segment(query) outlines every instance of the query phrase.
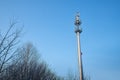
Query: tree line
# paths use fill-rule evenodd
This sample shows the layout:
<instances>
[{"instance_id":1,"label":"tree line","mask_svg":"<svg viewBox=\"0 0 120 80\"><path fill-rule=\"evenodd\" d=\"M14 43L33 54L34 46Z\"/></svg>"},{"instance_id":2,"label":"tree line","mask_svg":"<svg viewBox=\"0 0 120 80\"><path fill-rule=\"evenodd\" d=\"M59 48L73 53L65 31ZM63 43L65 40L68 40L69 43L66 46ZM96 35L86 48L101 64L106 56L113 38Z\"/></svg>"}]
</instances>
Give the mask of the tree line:
<instances>
[{"instance_id":1,"label":"tree line","mask_svg":"<svg viewBox=\"0 0 120 80\"><path fill-rule=\"evenodd\" d=\"M7 33L2 34L0 31L0 80L60 80L60 77L55 74L54 72L49 69L46 63L39 59L37 50L36 49L31 43L28 43L24 45L23 46L18 48L17 45L19 40L18 39L21 32L20 30L14 30L14 25L15 27L16 23L11 23L9 29L5 32Z\"/></svg>"}]
</instances>

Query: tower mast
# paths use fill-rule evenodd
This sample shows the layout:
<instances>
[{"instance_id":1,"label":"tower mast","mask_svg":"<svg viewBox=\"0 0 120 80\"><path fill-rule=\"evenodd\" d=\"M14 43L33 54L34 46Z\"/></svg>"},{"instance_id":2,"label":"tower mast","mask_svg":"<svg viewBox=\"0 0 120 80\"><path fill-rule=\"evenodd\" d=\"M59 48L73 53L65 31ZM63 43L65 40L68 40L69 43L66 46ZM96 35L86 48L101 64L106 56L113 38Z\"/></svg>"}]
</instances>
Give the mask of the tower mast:
<instances>
[{"instance_id":1,"label":"tower mast","mask_svg":"<svg viewBox=\"0 0 120 80\"><path fill-rule=\"evenodd\" d=\"M78 60L79 74L79 80L83 80L83 73L82 60L82 56L80 42L80 34L82 31L81 27L79 27L81 24L81 22L79 18L79 15L78 12L75 18L75 26L76 24L75 31L77 39L77 48L78 56Z\"/></svg>"}]
</instances>

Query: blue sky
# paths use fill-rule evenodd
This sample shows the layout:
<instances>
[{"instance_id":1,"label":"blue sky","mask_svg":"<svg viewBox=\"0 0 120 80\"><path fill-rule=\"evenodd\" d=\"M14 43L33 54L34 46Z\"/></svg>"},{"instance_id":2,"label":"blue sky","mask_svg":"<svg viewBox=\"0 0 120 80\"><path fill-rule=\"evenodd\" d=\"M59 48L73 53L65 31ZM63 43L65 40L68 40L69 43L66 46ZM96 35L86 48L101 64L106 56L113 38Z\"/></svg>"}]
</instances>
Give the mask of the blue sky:
<instances>
[{"instance_id":1,"label":"blue sky","mask_svg":"<svg viewBox=\"0 0 120 80\"><path fill-rule=\"evenodd\" d=\"M119 17L120 11L120 1L118 0L64 0L12 0L0 0L0 30L3 31L7 30L10 20L15 19L19 22L17 27L24 25L24 29L23 30L24 34L21 37L21 43L32 42L34 45L38 50L41 56L48 64L57 74L62 76L66 75L69 71L70 69L73 73L77 73L77 68L78 70L77 63L77 47L76 36L74 32L74 22L75 16L78 11L80 12L80 17L82 22L81 26L83 30L81 34L81 47L83 55L83 65L85 74L90 76L92 80L120 80L120 41L120 15Z\"/></svg>"}]
</instances>

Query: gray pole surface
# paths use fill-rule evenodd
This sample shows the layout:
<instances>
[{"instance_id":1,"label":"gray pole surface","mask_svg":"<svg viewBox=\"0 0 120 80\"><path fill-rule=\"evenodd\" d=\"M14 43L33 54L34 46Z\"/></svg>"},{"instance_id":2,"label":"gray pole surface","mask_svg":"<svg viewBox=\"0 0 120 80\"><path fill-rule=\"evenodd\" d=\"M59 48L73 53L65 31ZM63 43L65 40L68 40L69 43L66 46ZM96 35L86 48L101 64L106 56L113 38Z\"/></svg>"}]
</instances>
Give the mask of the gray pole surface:
<instances>
[{"instance_id":1,"label":"gray pole surface","mask_svg":"<svg viewBox=\"0 0 120 80\"><path fill-rule=\"evenodd\" d=\"M82 70L83 72L82 67L82 57L81 53L80 40L80 33L78 32L76 33L77 39L77 44L78 56L78 62L79 72L79 76L80 78L78 79L83 80L83 74Z\"/></svg>"}]
</instances>

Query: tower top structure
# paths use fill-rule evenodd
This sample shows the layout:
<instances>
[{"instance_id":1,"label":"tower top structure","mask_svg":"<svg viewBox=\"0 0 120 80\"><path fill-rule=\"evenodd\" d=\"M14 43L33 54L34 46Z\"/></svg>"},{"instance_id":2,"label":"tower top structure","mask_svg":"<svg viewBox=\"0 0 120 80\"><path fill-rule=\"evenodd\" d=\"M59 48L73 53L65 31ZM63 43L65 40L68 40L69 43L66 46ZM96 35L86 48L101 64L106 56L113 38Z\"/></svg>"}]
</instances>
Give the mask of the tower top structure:
<instances>
[{"instance_id":1,"label":"tower top structure","mask_svg":"<svg viewBox=\"0 0 120 80\"><path fill-rule=\"evenodd\" d=\"M81 24L80 18L79 20L80 14L78 12L75 18L75 23L74 24L76 25L75 29L75 33L79 32L80 34L82 31L81 27L79 27Z\"/></svg>"}]
</instances>

